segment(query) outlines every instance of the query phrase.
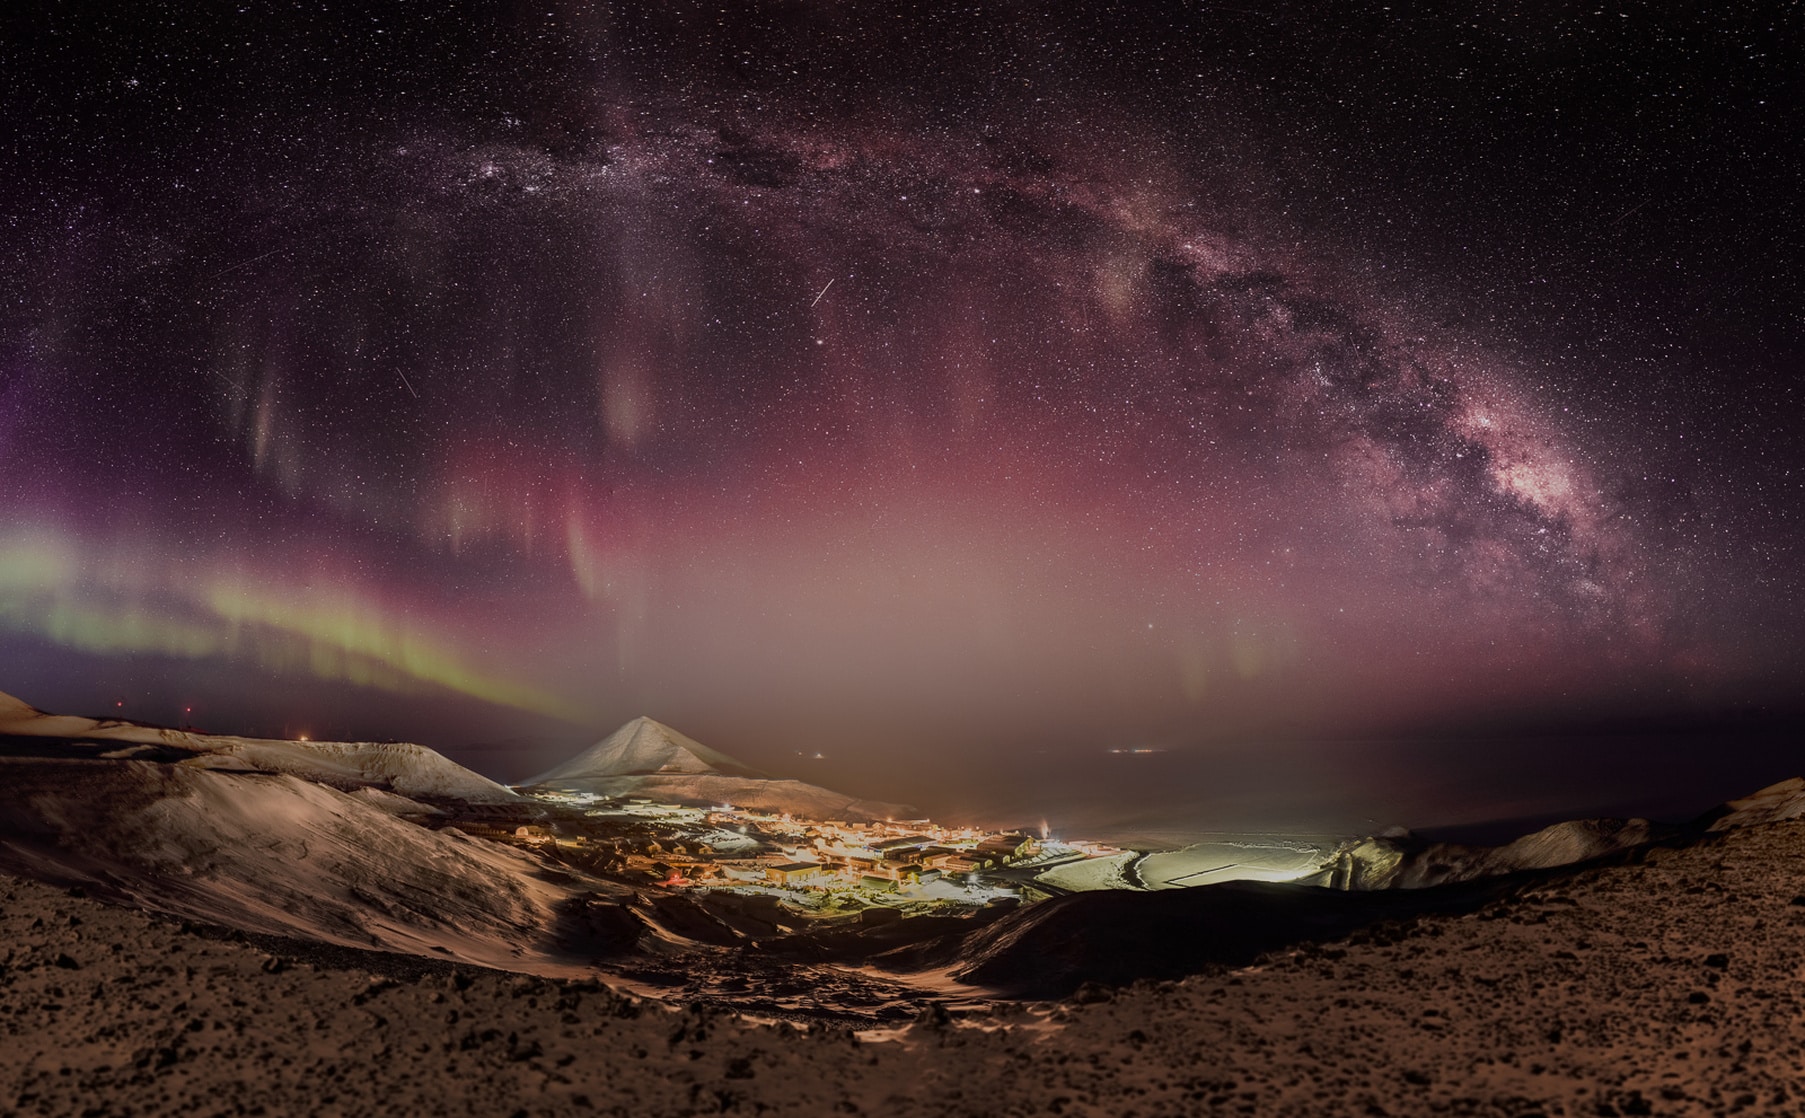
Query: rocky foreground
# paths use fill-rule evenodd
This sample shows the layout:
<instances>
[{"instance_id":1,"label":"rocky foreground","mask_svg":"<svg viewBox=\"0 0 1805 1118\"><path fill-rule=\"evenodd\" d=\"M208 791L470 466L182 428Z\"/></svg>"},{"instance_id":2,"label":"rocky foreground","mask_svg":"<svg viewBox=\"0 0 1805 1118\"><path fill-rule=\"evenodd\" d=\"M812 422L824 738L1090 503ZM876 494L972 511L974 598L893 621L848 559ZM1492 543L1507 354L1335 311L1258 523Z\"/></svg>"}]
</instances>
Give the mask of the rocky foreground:
<instances>
[{"instance_id":1,"label":"rocky foreground","mask_svg":"<svg viewBox=\"0 0 1805 1118\"><path fill-rule=\"evenodd\" d=\"M834 1025L760 1024L716 1010L677 1010L617 994L593 981L559 981L381 955L303 956L157 920L31 881L0 879L0 1111L9 1114L585 1114L1186 1115L1193 1114L1590 1115L1800 1113L1805 1069L1805 822L1788 821L1728 831L1683 848L1652 848L1621 864L1526 881L1475 913L1422 916L1269 957L1252 966L1114 992L1088 986L1067 1003L1006 1004L981 1016L947 1016L932 1006L906 1028L858 1034Z\"/></svg>"}]
</instances>

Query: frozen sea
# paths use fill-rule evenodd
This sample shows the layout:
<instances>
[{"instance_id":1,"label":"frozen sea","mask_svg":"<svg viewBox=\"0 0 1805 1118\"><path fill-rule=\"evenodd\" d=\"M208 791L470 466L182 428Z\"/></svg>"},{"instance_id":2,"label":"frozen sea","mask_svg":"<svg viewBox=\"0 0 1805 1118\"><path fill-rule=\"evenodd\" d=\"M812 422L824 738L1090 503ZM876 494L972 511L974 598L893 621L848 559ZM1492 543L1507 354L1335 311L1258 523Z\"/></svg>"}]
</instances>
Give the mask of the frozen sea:
<instances>
[{"instance_id":1,"label":"frozen sea","mask_svg":"<svg viewBox=\"0 0 1805 1118\"><path fill-rule=\"evenodd\" d=\"M1725 734L1652 734L1494 740L1332 741L1257 743L1140 753L1068 752L968 764L959 780L908 788L897 798L911 798L938 820L1024 828L1062 838L1104 841L1141 850L1174 849L1224 838L1309 844L1402 826L1433 838L1498 843L1565 818L1611 817L1679 821L1779 780L1805 773L1805 751L1794 734Z\"/></svg>"}]
</instances>

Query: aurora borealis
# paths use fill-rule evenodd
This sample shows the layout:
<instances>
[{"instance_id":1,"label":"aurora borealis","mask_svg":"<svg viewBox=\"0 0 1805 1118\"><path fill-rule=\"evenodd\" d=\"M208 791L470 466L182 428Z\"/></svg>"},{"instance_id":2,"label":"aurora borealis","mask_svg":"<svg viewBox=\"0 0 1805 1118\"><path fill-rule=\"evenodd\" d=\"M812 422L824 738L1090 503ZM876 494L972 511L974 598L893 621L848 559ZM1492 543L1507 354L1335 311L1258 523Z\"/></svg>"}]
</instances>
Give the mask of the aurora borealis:
<instances>
[{"instance_id":1,"label":"aurora borealis","mask_svg":"<svg viewBox=\"0 0 1805 1118\"><path fill-rule=\"evenodd\" d=\"M0 358L0 690L94 714L112 702L148 721L228 718L231 729L413 737L455 756L514 737L550 755L644 712L735 752L829 751L879 776L963 756L1153 743L1165 747L1743 709L1790 701L1799 679L1800 346L1796 149L1798 13L1776 4L1673 19L1559 6L1528 16L1347 6L1320 17L1175 5L1164 14L767 3L513 10L147 8L108 19L49 3L8 18L6 260Z\"/></svg>"}]
</instances>

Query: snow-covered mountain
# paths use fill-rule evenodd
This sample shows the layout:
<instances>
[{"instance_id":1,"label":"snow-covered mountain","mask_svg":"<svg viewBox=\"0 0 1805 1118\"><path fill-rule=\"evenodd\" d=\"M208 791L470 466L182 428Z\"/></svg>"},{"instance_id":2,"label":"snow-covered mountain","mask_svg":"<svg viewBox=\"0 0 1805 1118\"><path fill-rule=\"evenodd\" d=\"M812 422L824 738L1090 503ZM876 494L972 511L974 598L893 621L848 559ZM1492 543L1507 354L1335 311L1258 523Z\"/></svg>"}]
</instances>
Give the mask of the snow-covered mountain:
<instances>
[{"instance_id":1,"label":"snow-covered mountain","mask_svg":"<svg viewBox=\"0 0 1805 1118\"><path fill-rule=\"evenodd\" d=\"M764 778L766 774L706 746L672 728L646 716L633 719L591 747L526 784L559 786L560 782L605 777L686 774L704 774Z\"/></svg>"},{"instance_id":2,"label":"snow-covered mountain","mask_svg":"<svg viewBox=\"0 0 1805 1118\"><path fill-rule=\"evenodd\" d=\"M523 784L521 788L583 792L618 797L634 796L692 804L726 804L757 811L791 814L815 819L874 820L909 817L914 811L906 805L864 800L797 780L770 777L655 720L642 716L629 722L574 758Z\"/></svg>"},{"instance_id":3,"label":"snow-covered mountain","mask_svg":"<svg viewBox=\"0 0 1805 1118\"><path fill-rule=\"evenodd\" d=\"M12 696L0 692L0 735L84 742L121 743L119 750L95 749L93 757L125 759L172 751L191 755L178 761L193 767L246 772L286 773L346 790L363 787L392 791L404 796L453 799L474 803L500 803L519 798L509 789L421 745L401 742L312 742L263 739L182 731L125 721L47 714Z\"/></svg>"}]
</instances>

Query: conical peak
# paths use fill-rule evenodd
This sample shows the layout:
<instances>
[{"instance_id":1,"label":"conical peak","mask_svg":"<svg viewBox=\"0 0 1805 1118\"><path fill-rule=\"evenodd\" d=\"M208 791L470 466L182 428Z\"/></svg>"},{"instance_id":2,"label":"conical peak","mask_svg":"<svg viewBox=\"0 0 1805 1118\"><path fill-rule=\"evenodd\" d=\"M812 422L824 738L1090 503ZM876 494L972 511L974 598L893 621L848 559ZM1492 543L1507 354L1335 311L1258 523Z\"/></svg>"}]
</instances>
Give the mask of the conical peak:
<instances>
[{"instance_id":1,"label":"conical peak","mask_svg":"<svg viewBox=\"0 0 1805 1118\"><path fill-rule=\"evenodd\" d=\"M668 774L763 776L749 766L705 746L663 723L644 715L633 719L586 751L537 778L532 783L614 776Z\"/></svg>"},{"instance_id":2,"label":"conical peak","mask_svg":"<svg viewBox=\"0 0 1805 1118\"><path fill-rule=\"evenodd\" d=\"M642 715L629 723L607 741L613 745L605 755L617 765L626 765L629 771L668 773L703 773L719 771L715 761L719 755L667 726Z\"/></svg>"}]
</instances>

